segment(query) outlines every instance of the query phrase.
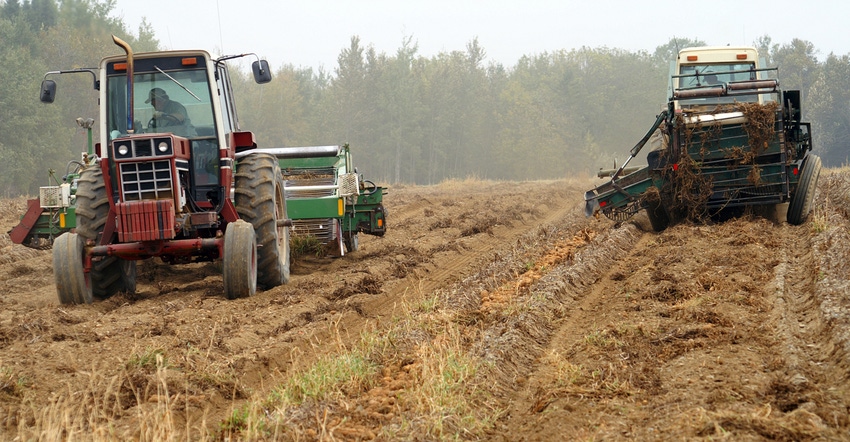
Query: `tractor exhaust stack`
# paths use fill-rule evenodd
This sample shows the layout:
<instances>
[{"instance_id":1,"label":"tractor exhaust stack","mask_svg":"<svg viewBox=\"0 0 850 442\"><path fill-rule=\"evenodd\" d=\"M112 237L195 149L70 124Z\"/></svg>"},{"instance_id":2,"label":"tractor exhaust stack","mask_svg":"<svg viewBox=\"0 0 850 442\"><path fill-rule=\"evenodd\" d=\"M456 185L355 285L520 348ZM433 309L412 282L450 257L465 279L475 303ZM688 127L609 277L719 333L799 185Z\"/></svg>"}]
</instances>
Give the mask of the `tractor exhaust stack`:
<instances>
[{"instance_id":1,"label":"tractor exhaust stack","mask_svg":"<svg viewBox=\"0 0 850 442\"><path fill-rule=\"evenodd\" d=\"M112 37L115 44L122 48L127 55L127 132L132 135L135 131L134 124L134 97L133 76L134 72L133 53L132 49L129 44L114 35Z\"/></svg>"}]
</instances>

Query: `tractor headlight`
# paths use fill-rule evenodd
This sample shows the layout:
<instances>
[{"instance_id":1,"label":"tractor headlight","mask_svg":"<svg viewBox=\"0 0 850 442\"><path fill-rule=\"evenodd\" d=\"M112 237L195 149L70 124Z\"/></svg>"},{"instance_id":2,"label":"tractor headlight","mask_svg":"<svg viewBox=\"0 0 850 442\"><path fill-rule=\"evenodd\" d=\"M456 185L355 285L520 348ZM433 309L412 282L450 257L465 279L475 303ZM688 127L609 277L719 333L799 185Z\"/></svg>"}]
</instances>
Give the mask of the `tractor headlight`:
<instances>
[{"instance_id":1,"label":"tractor headlight","mask_svg":"<svg viewBox=\"0 0 850 442\"><path fill-rule=\"evenodd\" d=\"M171 139L159 139L154 141L156 148L156 155L168 155L172 153L171 143Z\"/></svg>"},{"instance_id":2,"label":"tractor headlight","mask_svg":"<svg viewBox=\"0 0 850 442\"><path fill-rule=\"evenodd\" d=\"M129 152L129 146L126 144L120 144L117 149L117 153L121 156L126 156Z\"/></svg>"}]
</instances>

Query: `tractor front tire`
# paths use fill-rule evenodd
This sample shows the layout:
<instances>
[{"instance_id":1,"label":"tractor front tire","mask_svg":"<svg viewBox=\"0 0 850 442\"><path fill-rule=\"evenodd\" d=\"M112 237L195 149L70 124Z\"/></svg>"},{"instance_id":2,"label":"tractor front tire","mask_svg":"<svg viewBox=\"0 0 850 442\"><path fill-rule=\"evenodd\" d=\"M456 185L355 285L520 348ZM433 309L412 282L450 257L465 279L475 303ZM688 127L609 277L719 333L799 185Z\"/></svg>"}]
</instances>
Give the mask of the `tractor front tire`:
<instances>
[{"instance_id":1,"label":"tractor front tire","mask_svg":"<svg viewBox=\"0 0 850 442\"><path fill-rule=\"evenodd\" d=\"M80 175L76 195L76 213L77 221L76 232L85 240L92 240L98 245L108 217L110 207L102 171L98 165L85 168ZM111 256L104 257L96 257L93 261L90 275L93 294L99 298L105 299L119 292L135 293L136 287L136 262Z\"/></svg>"},{"instance_id":2,"label":"tractor front tire","mask_svg":"<svg viewBox=\"0 0 850 442\"><path fill-rule=\"evenodd\" d=\"M268 154L252 154L240 159L237 165L235 175L235 206L240 218L251 224L256 232L258 251L258 266L257 284L265 289L271 288L290 282L290 262L289 227L282 225L287 218L284 183L277 158Z\"/></svg>"},{"instance_id":3,"label":"tractor front tire","mask_svg":"<svg viewBox=\"0 0 850 442\"><path fill-rule=\"evenodd\" d=\"M53 246L53 267L55 282L60 303L65 305L90 304L93 298L91 279L84 271L85 247L83 238L75 233L68 232L57 237Z\"/></svg>"},{"instance_id":4,"label":"tractor front tire","mask_svg":"<svg viewBox=\"0 0 850 442\"><path fill-rule=\"evenodd\" d=\"M223 279L225 295L229 299L243 298L252 296L256 293L257 281L257 244L254 229L252 225L242 220L237 220L236 222L228 224L225 231L224 243L223 272Z\"/></svg>"},{"instance_id":5,"label":"tractor front tire","mask_svg":"<svg viewBox=\"0 0 850 442\"><path fill-rule=\"evenodd\" d=\"M822 166L822 162L819 156L809 153L803 165L800 180L795 192L791 197L787 214L787 223L794 225L800 225L807 219L813 204L816 192L816 188Z\"/></svg>"}]
</instances>

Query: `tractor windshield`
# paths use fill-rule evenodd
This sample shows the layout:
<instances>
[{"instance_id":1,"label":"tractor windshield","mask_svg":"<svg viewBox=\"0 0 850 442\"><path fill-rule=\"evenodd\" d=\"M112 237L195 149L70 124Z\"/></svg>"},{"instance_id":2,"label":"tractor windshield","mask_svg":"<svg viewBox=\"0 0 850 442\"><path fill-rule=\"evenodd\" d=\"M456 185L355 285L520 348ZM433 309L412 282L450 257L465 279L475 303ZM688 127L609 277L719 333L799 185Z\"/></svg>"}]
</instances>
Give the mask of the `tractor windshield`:
<instances>
[{"instance_id":1,"label":"tractor windshield","mask_svg":"<svg viewBox=\"0 0 850 442\"><path fill-rule=\"evenodd\" d=\"M724 63L722 64L693 64L680 66L678 74L678 89L708 87L740 81L747 81L759 79L754 63ZM680 100L681 106L726 104L736 102L757 102L759 99L757 94L743 96L727 97L716 97Z\"/></svg>"},{"instance_id":2,"label":"tractor windshield","mask_svg":"<svg viewBox=\"0 0 850 442\"><path fill-rule=\"evenodd\" d=\"M683 76L680 81L680 88L684 88L709 85L739 81L757 80L754 63L745 63L743 64L721 64L699 65L684 65L680 67L679 75Z\"/></svg>"},{"instance_id":3,"label":"tractor windshield","mask_svg":"<svg viewBox=\"0 0 850 442\"><path fill-rule=\"evenodd\" d=\"M184 67L178 65L178 69L168 69L176 64L171 59L137 60L133 80L133 116L135 133L171 133L193 139L198 137L215 136L215 126L210 88L206 71L203 66L188 70ZM109 141L117 137L127 135L127 73L113 70L116 64L110 64L107 89L107 124Z\"/></svg>"}]
</instances>

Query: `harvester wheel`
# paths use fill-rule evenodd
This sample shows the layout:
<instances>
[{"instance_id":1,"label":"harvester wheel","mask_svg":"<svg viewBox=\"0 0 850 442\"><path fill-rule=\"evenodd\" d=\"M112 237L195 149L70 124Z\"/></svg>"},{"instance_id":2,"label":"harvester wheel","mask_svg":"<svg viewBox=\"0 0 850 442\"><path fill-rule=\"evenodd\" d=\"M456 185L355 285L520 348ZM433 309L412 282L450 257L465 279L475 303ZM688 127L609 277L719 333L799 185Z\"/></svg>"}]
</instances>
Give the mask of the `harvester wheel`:
<instances>
[{"instance_id":1,"label":"harvester wheel","mask_svg":"<svg viewBox=\"0 0 850 442\"><path fill-rule=\"evenodd\" d=\"M257 243L253 226L242 220L237 220L236 222L228 224L225 232L223 266L223 279L225 295L229 299L243 298L252 296L256 293L257 281Z\"/></svg>"},{"instance_id":2,"label":"harvester wheel","mask_svg":"<svg viewBox=\"0 0 850 442\"><path fill-rule=\"evenodd\" d=\"M822 167L822 162L819 156L810 153L803 164L800 180L796 190L790 201L787 216L788 223L794 225L800 225L806 220L812 208L816 192L817 183Z\"/></svg>"},{"instance_id":3,"label":"harvester wheel","mask_svg":"<svg viewBox=\"0 0 850 442\"><path fill-rule=\"evenodd\" d=\"M84 239L76 233L67 232L56 238L53 248L53 267L55 282L60 303L68 305L79 304L88 304L92 302L92 286L90 276L85 273L83 264L85 255Z\"/></svg>"},{"instance_id":4,"label":"harvester wheel","mask_svg":"<svg viewBox=\"0 0 850 442\"><path fill-rule=\"evenodd\" d=\"M102 172L99 166L93 166L83 170L79 177L76 195L76 215L77 219L76 232L85 240L92 240L99 243L109 212L109 202ZM100 298L107 298L119 292L135 293L136 287L136 262L125 260L111 256L97 258L94 262L90 273L92 290L94 295Z\"/></svg>"},{"instance_id":5,"label":"harvester wheel","mask_svg":"<svg viewBox=\"0 0 850 442\"><path fill-rule=\"evenodd\" d=\"M288 283L290 278L290 264L289 227L282 225L282 221L287 219L284 184L277 158L268 154L253 154L240 159L236 167L235 180L235 206L240 218L250 223L256 232L258 248L258 269L257 284L266 289Z\"/></svg>"}]
</instances>

